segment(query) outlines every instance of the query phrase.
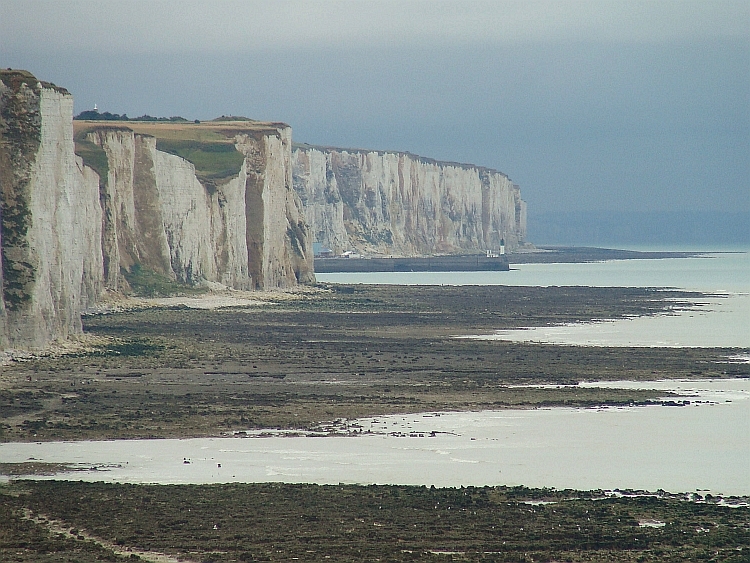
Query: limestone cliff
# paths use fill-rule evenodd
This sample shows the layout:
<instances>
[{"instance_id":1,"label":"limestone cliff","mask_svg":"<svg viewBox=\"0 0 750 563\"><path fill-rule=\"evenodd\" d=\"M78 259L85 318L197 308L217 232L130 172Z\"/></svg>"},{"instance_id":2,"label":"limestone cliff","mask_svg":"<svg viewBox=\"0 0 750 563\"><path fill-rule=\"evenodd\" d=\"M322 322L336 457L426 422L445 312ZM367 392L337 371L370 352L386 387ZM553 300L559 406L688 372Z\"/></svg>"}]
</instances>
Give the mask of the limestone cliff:
<instances>
[{"instance_id":1,"label":"limestone cliff","mask_svg":"<svg viewBox=\"0 0 750 563\"><path fill-rule=\"evenodd\" d=\"M244 199L236 195L245 178L232 178L210 192L197 179L194 166L183 158L156 150L156 137L135 133L132 129L120 125L95 127L85 132L83 139L104 151L107 163L107 176L101 187L101 200L105 218L103 243L104 273L108 288L115 290L128 289L123 275L137 265L187 284L196 284L209 281L240 289L248 289L252 286L248 271L245 240Z\"/></svg>"},{"instance_id":2,"label":"limestone cliff","mask_svg":"<svg viewBox=\"0 0 750 563\"><path fill-rule=\"evenodd\" d=\"M315 240L336 252L352 250L368 254L408 256L472 252L498 248L502 239L509 250L514 250L524 241L526 230L526 210L518 187L505 175L494 170L470 165L434 161L406 153L352 150L299 145L292 151L294 186L303 203L307 220Z\"/></svg>"},{"instance_id":3,"label":"limestone cliff","mask_svg":"<svg viewBox=\"0 0 750 563\"><path fill-rule=\"evenodd\" d=\"M0 348L42 346L52 339L81 331L80 311L95 300L102 288L102 263L100 245L102 217L99 203L98 178L75 154L72 127L73 99L65 90L36 80L31 74L21 71L0 71L0 215L2 243L2 296L0 310Z\"/></svg>"},{"instance_id":4,"label":"limestone cliff","mask_svg":"<svg viewBox=\"0 0 750 563\"><path fill-rule=\"evenodd\" d=\"M288 286L300 282L314 281L312 258L312 240L305 222L301 201L292 187L291 128L278 128L276 135L241 134L236 137L238 150L246 157L247 171L245 199L247 222L247 243L252 275L257 286Z\"/></svg>"},{"instance_id":5,"label":"limestone cliff","mask_svg":"<svg viewBox=\"0 0 750 563\"><path fill-rule=\"evenodd\" d=\"M350 249L370 254L410 256L441 253L463 253L498 247L502 238L511 251L525 238L525 206L517 186L501 173L486 168L428 160L410 154L292 146L291 129L285 124L248 121L219 121L204 123L72 121L73 100L66 90L39 81L26 71L0 71L0 333L0 349L37 347L81 330L80 312L97 301L105 290L128 291L128 275L141 268L186 284L217 284L239 289L282 288L313 281L312 238L338 252Z\"/></svg>"},{"instance_id":6,"label":"limestone cliff","mask_svg":"<svg viewBox=\"0 0 750 563\"><path fill-rule=\"evenodd\" d=\"M76 122L78 139L104 151L107 164L107 179L101 186L104 221L103 253L105 278L109 287L116 290L127 284L122 275L138 265L188 284L215 282L237 289L257 289L286 287L314 281L311 241L301 217L301 203L292 188L291 153L291 130L283 124L253 125L222 122L218 125L177 125L125 123L111 124ZM159 150L161 137L166 137L163 145L172 150L185 150L193 156L202 150L235 151L241 164L231 175L200 173L194 164L178 155ZM175 136L208 136L212 141L174 140Z\"/></svg>"},{"instance_id":7,"label":"limestone cliff","mask_svg":"<svg viewBox=\"0 0 750 563\"><path fill-rule=\"evenodd\" d=\"M314 280L311 241L298 198L292 187L291 130L285 124L252 122L188 123L172 124L77 122L74 137L72 96L63 89L41 82L25 71L0 71L0 276L0 349L42 347L51 340L81 331L81 312L100 298L104 289L127 290L126 274L141 267L187 284L219 283L237 289L259 289L285 287Z\"/></svg>"}]
</instances>

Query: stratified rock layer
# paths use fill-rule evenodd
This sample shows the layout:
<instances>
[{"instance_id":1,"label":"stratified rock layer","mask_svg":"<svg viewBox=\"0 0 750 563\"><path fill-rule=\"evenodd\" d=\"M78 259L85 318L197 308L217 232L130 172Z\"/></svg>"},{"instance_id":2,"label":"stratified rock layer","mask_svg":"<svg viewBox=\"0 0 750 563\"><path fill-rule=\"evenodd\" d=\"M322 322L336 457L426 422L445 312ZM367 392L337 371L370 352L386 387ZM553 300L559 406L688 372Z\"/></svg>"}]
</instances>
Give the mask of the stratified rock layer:
<instances>
[{"instance_id":1,"label":"stratified rock layer","mask_svg":"<svg viewBox=\"0 0 750 563\"><path fill-rule=\"evenodd\" d=\"M348 250L369 254L408 256L473 252L499 248L502 240L510 251L524 242L526 231L526 207L520 196L520 190L507 176L494 170L470 165L434 161L406 153L350 150L299 145L293 151L294 186L303 203L307 220L316 241L338 253Z\"/></svg>"}]
</instances>

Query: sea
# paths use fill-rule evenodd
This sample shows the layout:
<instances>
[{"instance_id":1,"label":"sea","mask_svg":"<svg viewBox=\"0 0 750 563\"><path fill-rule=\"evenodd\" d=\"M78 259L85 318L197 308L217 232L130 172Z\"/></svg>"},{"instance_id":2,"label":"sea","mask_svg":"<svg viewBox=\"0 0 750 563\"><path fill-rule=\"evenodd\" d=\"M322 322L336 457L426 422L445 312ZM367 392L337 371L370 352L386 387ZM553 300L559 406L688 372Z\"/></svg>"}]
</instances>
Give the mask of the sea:
<instances>
[{"instance_id":1,"label":"sea","mask_svg":"<svg viewBox=\"0 0 750 563\"><path fill-rule=\"evenodd\" d=\"M385 416L346 421L349 430L333 436L292 435L279 431L253 432L201 439L132 440L0 444L0 462L36 461L71 464L70 470L41 478L142 483L216 483L220 482L373 483L449 486L514 485L557 488L689 492L750 496L750 378L709 380L701 379L642 382L584 382L586 386L655 389L675 393L690 403L683 406L643 406L599 408L549 408L471 412L437 412ZM579 264L515 264L510 272L319 274L319 281L346 283L560 286L566 285L671 288L702 292L691 307L651 317L501 332L481 338L540 341L579 346L690 346L727 348L722 364L750 363L750 253L734 249L730 252L711 251L699 257L616 261Z\"/></svg>"},{"instance_id":2,"label":"sea","mask_svg":"<svg viewBox=\"0 0 750 563\"><path fill-rule=\"evenodd\" d=\"M491 335L460 335L467 337L516 341L541 342L565 345L609 346L729 347L750 348L750 251L737 249L728 251L706 251L698 257L655 259L614 260L586 263L514 264L508 272L350 273L318 274L317 279L323 282L356 284L543 286L640 287L687 290L707 294L692 301L693 306L688 308L674 308L662 315L589 323L580 323L500 331Z\"/></svg>"}]
</instances>

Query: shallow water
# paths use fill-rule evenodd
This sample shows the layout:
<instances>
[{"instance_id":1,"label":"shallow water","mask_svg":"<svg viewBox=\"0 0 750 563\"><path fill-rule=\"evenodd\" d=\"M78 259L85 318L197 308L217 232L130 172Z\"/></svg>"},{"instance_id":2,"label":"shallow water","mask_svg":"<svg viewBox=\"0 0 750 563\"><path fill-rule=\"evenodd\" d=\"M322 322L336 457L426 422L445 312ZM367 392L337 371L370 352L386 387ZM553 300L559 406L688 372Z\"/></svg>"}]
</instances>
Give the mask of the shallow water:
<instances>
[{"instance_id":1,"label":"shallow water","mask_svg":"<svg viewBox=\"0 0 750 563\"><path fill-rule=\"evenodd\" d=\"M667 287L706 292L750 292L750 253L746 252L711 253L701 257L687 258L620 260L584 263L513 264L508 272L389 272L316 274L316 278L321 282L346 283L415 285L484 285L625 287Z\"/></svg>"},{"instance_id":2,"label":"shallow water","mask_svg":"<svg viewBox=\"0 0 750 563\"><path fill-rule=\"evenodd\" d=\"M501 330L489 335L470 336L477 339L522 342L535 342L566 345L597 346L672 347L727 347L750 348L750 294L734 294L722 298L702 300L693 308L651 317L642 317L587 323L577 323L554 326Z\"/></svg>"},{"instance_id":3,"label":"shallow water","mask_svg":"<svg viewBox=\"0 0 750 563\"><path fill-rule=\"evenodd\" d=\"M19 463L32 459L53 463L76 463L90 469L56 476L76 480L157 483L203 483L226 482L389 483L446 486L475 485L518 485L581 489L604 488L664 489L674 492L705 490L721 494L750 495L750 379L682 382L615 382L596 385L677 390L692 402L684 407L659 406L586 409L559 408L458 413L428 413L367 418L353 422L365 432L359 436L232 438L0 444L0 460Z\"/></svg>"},{"instance_id":4,"label":"shallow water","mask_svg":"<svg viewBox=\"0 0 750 563\"><path fill-rule=\"evenodd\" d=\"M691 310L675 311L667 315L591 323L582 323L499 331L492 335L476 336L481 339L591 346L750 347L750 252L713 253L694 258L620 260L589 263L559 264L516 264L510 272L381 273L354 274L346 273L317 275L320 281L352 283L549 286L636 287L666 287L717 294L722 296L698 300Z\"/></svg>"},{"instance_id":5,"label":"shallow water","mask_svg":"<svg viewBox=\"0 0 750 563\"><path fill-rule=\"evenodd\" d=\"M356 436L232 438L0 444L0 461L12 463L33 459L50 463L77 464L82 470L55 476L73 480L160 483L265 482L433 484L437 486L521 484L534 487L667 490L677 492L704 490L720 494L750 495L750 379L745 380L587 383L581 385L674 390L688 396L692 404L682 407L661 406L589 409L560 408L389 416L350 421L365 432ZM750 322L750 261L747 254L722 254L712 258L622 261L587 264L525 264L510 272L367 274L319 274L320 281L379 283L630 286L643 287L670 287L727 294L724 298L706 300L704 306L675 315L630 319L608 323L544 328L553 342L618 345L631 327L628 345L737 346L749 348ZM747 350L730 361L748 362Z\"/></svg>"}]
</instances>

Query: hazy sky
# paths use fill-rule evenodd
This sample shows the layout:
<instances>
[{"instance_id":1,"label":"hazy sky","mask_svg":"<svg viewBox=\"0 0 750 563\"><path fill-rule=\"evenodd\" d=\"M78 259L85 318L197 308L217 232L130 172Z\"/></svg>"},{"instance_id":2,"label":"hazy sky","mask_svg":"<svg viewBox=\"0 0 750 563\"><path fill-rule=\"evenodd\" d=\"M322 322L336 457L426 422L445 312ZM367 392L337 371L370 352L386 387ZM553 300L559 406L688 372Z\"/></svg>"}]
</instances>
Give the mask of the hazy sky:
<instances>
[{"instance_id":1,"label":"hazy sky","mask_svg":"<svg viewBox=\"0 0 750 563\"><path fill-rule=\"evenodd\" d=\"M501 170L520 185L531 215L560 210L669 210L750 211L750 1L732 1L454 1L136 1L0 0L0 66L30 69L37 77L68 88L76 98L76 112L97 106L110 112L208 119L226 113L290 123L297 141L324 145L409 151L428 157L479 164Z\"/></svg>"}]
</instances>

